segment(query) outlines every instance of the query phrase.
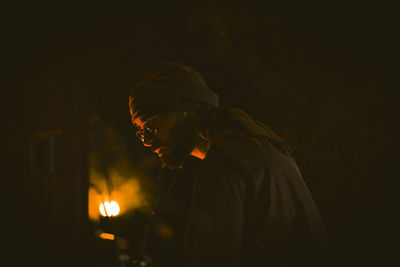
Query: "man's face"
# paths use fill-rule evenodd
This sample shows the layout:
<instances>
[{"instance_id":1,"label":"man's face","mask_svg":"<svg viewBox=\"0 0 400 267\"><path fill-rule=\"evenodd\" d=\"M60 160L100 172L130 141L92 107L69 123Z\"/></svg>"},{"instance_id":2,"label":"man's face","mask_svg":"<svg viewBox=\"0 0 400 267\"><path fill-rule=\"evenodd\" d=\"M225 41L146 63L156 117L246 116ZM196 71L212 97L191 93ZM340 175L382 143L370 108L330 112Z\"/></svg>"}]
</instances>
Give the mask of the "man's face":
<instances>
[{"instance_id":1,"label":"man's face","mask_svg":"<svg viewBox=\"0 0 400 267\"><path fill-rule=\"evenodd\" d=\"M190 153L193 149L194 146L192 137L193 133L190 127L188 126L186 118L186 113L177 111L171 111L160 114L156 114L151 116L144 116L137 118L133 121L134 126L138 129L137 134L138 138L142 141L143 145L148 147L159 156L163 166L172 169L176 169L180 167L182 162Z\"/></svg>"}]
</instances>

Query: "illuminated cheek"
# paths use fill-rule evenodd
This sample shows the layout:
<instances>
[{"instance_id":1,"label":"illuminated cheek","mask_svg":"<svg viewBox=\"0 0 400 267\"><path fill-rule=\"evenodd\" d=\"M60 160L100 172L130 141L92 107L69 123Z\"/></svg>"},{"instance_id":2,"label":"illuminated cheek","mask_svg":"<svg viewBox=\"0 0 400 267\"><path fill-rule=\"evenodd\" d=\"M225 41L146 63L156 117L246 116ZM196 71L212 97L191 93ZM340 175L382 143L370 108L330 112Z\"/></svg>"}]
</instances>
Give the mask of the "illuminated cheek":
<instances>
[{"instance_id":1,"label":"illuminated cheek","mask_svg":"<svg viewBox=\"0 0 400 267\"><path fill-rule=\"evenodd\" d=\"M169 137L170 137L168 132L167 132L163 130L159 130L158 133L157 138L160 142L164 143L168 143Z\"/></svg>"},{"instance_id":2,"label":"illuminated cheek","mask_svg":"<svg viewBox=\"0 0 400 267\"><path fill-rule=\"evenodd\" d=\"M164 143L168 143L173 137L173 132L174 122L172 121L167 121L161 125L160 126L158 130L158 134L157 136L160 141Z\"/></svg>"}]
</instances>

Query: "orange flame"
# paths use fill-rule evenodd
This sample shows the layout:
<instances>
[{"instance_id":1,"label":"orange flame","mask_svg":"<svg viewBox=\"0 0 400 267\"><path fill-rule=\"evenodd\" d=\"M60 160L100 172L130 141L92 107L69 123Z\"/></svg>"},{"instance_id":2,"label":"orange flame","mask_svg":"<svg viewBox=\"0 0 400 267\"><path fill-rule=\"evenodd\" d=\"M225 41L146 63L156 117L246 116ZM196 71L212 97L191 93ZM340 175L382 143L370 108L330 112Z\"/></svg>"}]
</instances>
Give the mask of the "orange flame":
<instances>
[{"instance_id":1,"label":"orange flame","mask_svg":"<svg viewBox=\"0 0 400 267\"><path fill-rule=\"evenodd\" d=\"M134 209L146 207L146 203L143 195L140 189L139 179L132 176L122 176L118 171L111 169L107 172L111 179L113 188L110 193L110 188L106 177L98 172L94 168L90 168L90 180L91 186L89 187L88 198L88 214L91 220L95 221L99 221L100 217L120 216ZM112 200L117 204L112 204ZM118 213L117 213L113 210L118 210Z\"/></svg>"},{"instance_id":2,"label":"orange flame","mask_svg":"<svg viewBox=\"0 0 400 267\"><path fill-rule=\"evenodd\" d=\"M120 208L117 202L115 201L107 202L109 201L105 201L99 205L99 210L102 216L107 217L117 216L119 214L120 210Z\"/></svg>"},{"instance_id":3,"label":"orange flame","mask_svg":"<svg viewBox=\"0 0 400 267\"><path fill-rule=\"evenodd\" d=\"M113 240L115 239L115 235L114 234L106 233L100 233L99 236L100 238L109 240Z\"/></svg>"}]
</instances>

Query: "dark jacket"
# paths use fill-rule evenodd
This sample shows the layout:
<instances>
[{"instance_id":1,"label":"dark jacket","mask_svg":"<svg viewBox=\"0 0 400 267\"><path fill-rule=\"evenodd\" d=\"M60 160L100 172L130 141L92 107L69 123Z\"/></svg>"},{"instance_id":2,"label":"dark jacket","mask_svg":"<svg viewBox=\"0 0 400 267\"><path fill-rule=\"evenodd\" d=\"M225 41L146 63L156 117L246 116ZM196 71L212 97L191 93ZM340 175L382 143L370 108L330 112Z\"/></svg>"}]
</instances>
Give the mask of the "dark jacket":
<instances>
[{"instance_id":1,"label":"dark jacket","mask_svg":"<svg viewBox=\"0 0 400 267\"><path fill-rule=\"evenodd\" d=\"M313 199L292 156L288 145L266 126L253 120L244 112L236 109L222 108L214 116L208 135L211 140L211 146L194 181L193 195L185 241L185 264L191 267L200 266L330 266L331 252L325 228Z\"/></svg>"}]
</instances>

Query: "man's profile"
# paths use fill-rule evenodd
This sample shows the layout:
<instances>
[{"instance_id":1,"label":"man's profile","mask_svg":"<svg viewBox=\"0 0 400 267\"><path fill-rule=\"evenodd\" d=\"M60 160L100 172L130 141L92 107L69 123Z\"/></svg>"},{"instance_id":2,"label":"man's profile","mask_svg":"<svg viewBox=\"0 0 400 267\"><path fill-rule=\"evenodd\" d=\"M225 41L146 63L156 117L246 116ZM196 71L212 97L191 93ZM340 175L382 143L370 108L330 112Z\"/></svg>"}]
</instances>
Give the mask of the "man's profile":
<instances>
[{"instance_id":1,"label":"man's profile","mask_svg":"<svg viewBox=\"0 0 400 267\"><path fill-rule=\"evenodd\" d=\"M292 156L292 150L288 143L265 125L252 119L242 110L219 106L218 96L210 90L200 74L191 67L174 62L160 64L132 88L129 99L129 105L133 123L137 130L136 134L142 143L158 155L164 167L172 169L179 169L188 157L193 156L202 160L200 169L194 177L193 193L185 237L183 259L186 266L329 266L330 254L325 228L313 199Z\"/></svg>"}]
</instances>

